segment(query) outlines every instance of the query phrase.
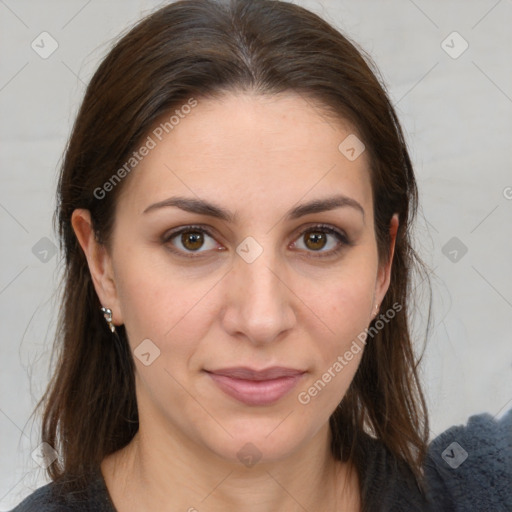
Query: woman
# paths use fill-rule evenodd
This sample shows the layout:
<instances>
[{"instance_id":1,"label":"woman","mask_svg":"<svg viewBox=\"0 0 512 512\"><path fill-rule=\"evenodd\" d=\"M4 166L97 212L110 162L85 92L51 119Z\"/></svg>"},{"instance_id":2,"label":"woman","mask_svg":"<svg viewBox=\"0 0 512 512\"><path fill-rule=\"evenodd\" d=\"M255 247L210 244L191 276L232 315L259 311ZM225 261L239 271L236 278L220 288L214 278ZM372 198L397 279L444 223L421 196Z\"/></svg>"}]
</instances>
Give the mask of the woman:
<instances>
[{"instance_id":1,"label":"woman","mask_svg":"<svg viewBox=\"0 0 512 512\"><path fill-rule=\"evenodd\" d=\"M184 0L168 5L142 21L116 44L90 82L67 148L59 183L57 220L67 268L59 336L60 360L45 397L42 438L60 457L47 466L52 482L27 498L14 510L189 510L309 511L332 510L438 510L449 505L449 481L428 451L428 418L409 331L411 272L425 269L411 246L410 231L417 204L416 181L401 129L389 99L360 52L343 36L319 17L293 4L266 0L220 2L201 0Z\"/></svg>"}]
</instances>

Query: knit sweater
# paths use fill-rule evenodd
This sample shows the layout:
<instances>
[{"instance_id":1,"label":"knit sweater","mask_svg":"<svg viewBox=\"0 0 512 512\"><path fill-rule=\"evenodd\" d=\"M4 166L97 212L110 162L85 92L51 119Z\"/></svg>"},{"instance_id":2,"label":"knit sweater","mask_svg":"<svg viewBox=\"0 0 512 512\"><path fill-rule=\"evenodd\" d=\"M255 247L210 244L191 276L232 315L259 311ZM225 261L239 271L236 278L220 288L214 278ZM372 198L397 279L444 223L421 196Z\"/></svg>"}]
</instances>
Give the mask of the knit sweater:
<instances>
[{"instance_id":1,"label":"knit sweater","mask_svg":"<svg viewBox=\"0 0 512 512\"><path fill-rule=\"evenodd\" d=\"M429 455L425 464L425 474L431 490L431 498L435 505L434 510L460 512L512 512L512 408L497 422L489 413L471 416L465 426L453 426L436 437L429 445Z\"/></svg>"},{"instance_id":2,"label":"knit sweater","mask_svg":"<svg viewBox=\"0 0 512 512\"><path fill-rule=\"evenodd\" d=\"M367 437L363 444L365 453L365 469L362 486L365 509L369 512L474 512L512 512L512 409L499 422L487 413L471 416L466 425L453 426L436 437L431 441L424 467L427 486L427 496L423 495L417 486L410 470L396 460L380 441ZM101 472L98 466L86 488L79 492L59 492L57 483L52 482L36 490L10 512L116 512Z\"/></svg>"}]
</instances>

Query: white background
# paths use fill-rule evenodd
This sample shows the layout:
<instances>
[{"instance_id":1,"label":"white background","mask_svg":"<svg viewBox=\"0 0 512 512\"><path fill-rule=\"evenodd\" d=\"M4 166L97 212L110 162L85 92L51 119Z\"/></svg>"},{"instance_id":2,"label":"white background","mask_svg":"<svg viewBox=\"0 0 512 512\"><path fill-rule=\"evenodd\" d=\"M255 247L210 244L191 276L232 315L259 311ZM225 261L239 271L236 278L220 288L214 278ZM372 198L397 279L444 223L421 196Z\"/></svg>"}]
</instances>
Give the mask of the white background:
<instances>
[{"instance_id":1,"label":"white background","mask_svg":"<svg viewBox=\"0 0 512 512\"><path fill-rule=\"evenodd\" d=\"M364 1L324 0L299 3L324 17L369 52L378 65L405 130L416 171L422 208L418 221L416 248L433 270L434 316L423 367L423 377L430 407L432 437L452 425L466 423L468 417L485 411L498 418L512 406L512 356L510 331L512 327L512 154L510 147L512 128L512 0L429 2L422 0ZM52 227L57 170L85 86L113 39L156 6L158 2L129 0L117 1L62 0L58 1L0 0L0 152L1 172L0 203L1 256L0 275L0 510L8 510L45 481L43 470L31 459L31 453L38 445L39 423L29 417L49 378L50 351L57 309L56 292L59 276L59 253L44 263L33 252L33 247L45 236L57 244ZM60 46L48 59L42 59L30 46L43 30L49 32ZM445 53L441 43L455 30L470 46L456 59ZM441 250L454 236L467 247L467 252L454 263ZM445 43L454 53L462 48L463 41L451 35Z\"/></svg>"}]
</instances>

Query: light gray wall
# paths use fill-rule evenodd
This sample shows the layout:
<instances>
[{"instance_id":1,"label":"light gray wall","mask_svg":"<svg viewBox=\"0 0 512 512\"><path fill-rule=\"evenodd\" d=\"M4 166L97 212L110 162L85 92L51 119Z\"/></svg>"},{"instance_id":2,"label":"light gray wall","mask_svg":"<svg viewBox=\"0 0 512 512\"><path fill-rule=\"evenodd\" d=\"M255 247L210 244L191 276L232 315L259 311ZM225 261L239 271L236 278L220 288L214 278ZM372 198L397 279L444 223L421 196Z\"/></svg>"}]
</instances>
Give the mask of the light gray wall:
<instances>
[{"instance_id":1,"label":"light gray wall","mask_svg":"<svg viewBox=\"0 0 512 512\"><path fill-rule=\"evenodd\" d=\"M417 234L417 249L434 270L434 324L422 369L431 412L432 437L454 424L465 423L470 415L486 411L498 417L512 406L511 366L512 290L512 182L510 140L512 132L512 1L506 0L431 2L417 0L369 1L296 1L325 17L370 53L378 65L405 129L420 186L422 207ZM46 480L30 453L38 447L39 421L29 422L30 412L46 386L57 307L55 292L59 275L58 254L54 254L56 242L51 223L58 165L87 81L109 47L109 41L157 5L157 1L52 1L0 0L0 159L1 163L0 222L2 246L0 272L0 334L1 338L0 379L0 510L8 510ZM51 50L51 41L38 36L46 30L58 43L56 51L44 60L31 46L33 40L40 54ZM459 57L466 40L468 47Z\"/></svg>"}]
</instances>

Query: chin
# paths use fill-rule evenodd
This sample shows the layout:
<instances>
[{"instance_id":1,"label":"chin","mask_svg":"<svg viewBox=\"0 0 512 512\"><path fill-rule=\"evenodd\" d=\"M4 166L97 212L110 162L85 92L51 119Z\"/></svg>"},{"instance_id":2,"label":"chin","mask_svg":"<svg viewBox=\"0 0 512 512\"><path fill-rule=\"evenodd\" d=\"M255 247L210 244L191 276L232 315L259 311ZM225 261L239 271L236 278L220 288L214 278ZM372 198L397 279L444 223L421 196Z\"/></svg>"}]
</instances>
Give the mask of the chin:
<instances>
[{"instance_id":1,"label":"chin","mask_svg":"<svg viewBox=\"0 0 512 512\"><path fill-rule=\"evenodd\" d=\"M310 438L304 429L304 425L292 425L291 421L285 426L288 420L282 421L268 420L259 422L253 419L250 424L244 423L231 426L224 425L226 429L232 436L226 433L219 433L221 437L205 440L207 445L216 455L230 463L241 463L249 467L259 463L271 463L286 459L308 442Z\"/></svg>"}]
</instances>

